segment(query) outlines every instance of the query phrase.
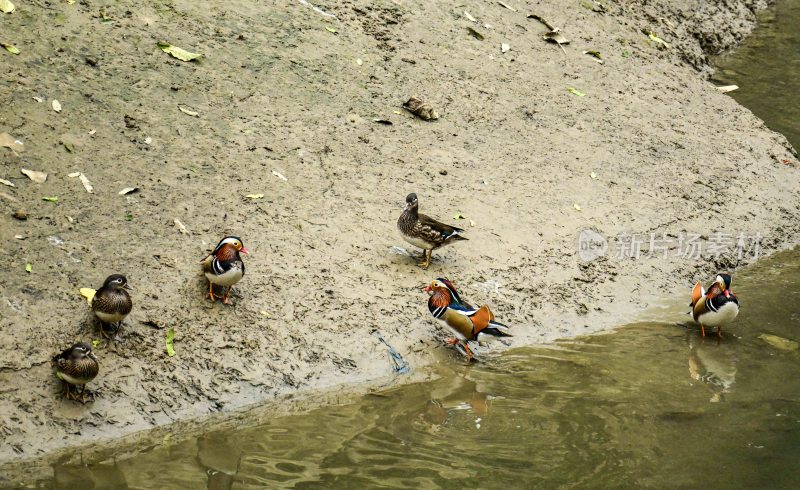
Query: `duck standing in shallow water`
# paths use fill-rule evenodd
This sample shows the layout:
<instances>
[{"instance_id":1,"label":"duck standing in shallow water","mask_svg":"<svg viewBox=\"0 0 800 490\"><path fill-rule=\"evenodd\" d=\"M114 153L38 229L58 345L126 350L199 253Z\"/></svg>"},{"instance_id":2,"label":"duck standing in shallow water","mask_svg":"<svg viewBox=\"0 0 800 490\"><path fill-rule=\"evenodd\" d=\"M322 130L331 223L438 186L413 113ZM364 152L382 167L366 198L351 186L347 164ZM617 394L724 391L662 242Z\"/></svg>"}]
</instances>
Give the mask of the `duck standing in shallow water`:
<instances>
[{"instance_id":1,"label":"duck standing in shallow water","mask_svg":"<svg viewBox=\"0 0 800 490\"><path fill-rule=\"evenodd\" d=\"M132 300L127 290L133 289L128 285L126 277L120 274L114 274L107 277L102 287L97 291L92 299L91 307L95 315L100 321L100 332L104 339L108 337L104 329L104 325L113 325L115 329L115 333L118 337L122 322L132 309Z\"/></svg>"},{"instance_id":2,"label":"duck standing in shallow water","mask_svg":"<svg viewBox=\"0 0 800 490\"><path fill-rule=\"evenodd\" d=\"M85 385L96 377L99 371L99 365L98 360L89 344L84 342L78 342L53 358L53 364L56 369L56 376L64 382L65 386L65 393L66 398L86 403L88 395L92 400L94 398L93 394L87 391ZM80 396L72 391L72 386L81 387Z\"/></svg>"},{"instance_id":3,"label":"duck standing in shallow water","mask_svg":"<svg viewBox=\"0 0 800 490\"><path fill-rule=\"evenodd\" d=\"M477 309L462 300L455 287L450 281L444 278L438 278L425 287L424 291L430 294L428 305L429 310L434 317L445 322L455 334L456 338L446 339L447 344L460 346L468 360L472 360L473 354L468 345L468 341L476 341L482 343L499 337L510 336L509 327L494 320L494 315L486 304Z\"/></svg>"},{"instance_id":4,"label":"duck standing in shallow water","mask_svg":"<svg viewBox=\"0 0 800 490\"><path fill-rule=\"evenodd\" d=\"M212 252L201 261L203 273L209 282L209 297L213 303L215 298L223 298L223 304L230 304L229 299L233 286L241 280L245 272L245 265L239 253L248 254L248 250L244 247L241 238L234 236L227 236L220 241ZM224 297L215 295L213 291L214 285L227 286L228 290Z\"/></svg>"},{"instance_id":5,"label":"duck standing in shallow water","mask_svg":"<svg viewBox=\"0 0 800 490\"><path fill-rule=\"evenodd\" d=\"M692 315L695 321L701 325L702 337L706 336L705 327L717 327L717 337L722 337L722 327L732 322L739 313L739 302L730 288L732 277L727 274L719 274L706 292L699 281L694 287L691 299Z\"/></svg>"},{"instance_id":6,"label":"duck standing in shallow water","mask_svg":"<svg viewBox=\"0 0 800 490\"><path fill-rule=\"evenodd\" d=\"M463 229L447 225L418 212L418 199L416 193L410 193L406 199L406 204L403 212L398 220L397 225L404 239L411 244L423 249L424 260L419 264L426 270L429 266L433 250L447 244L461 240L468 240L460 234L464 232Z\"/></svg>"}]
</instances>

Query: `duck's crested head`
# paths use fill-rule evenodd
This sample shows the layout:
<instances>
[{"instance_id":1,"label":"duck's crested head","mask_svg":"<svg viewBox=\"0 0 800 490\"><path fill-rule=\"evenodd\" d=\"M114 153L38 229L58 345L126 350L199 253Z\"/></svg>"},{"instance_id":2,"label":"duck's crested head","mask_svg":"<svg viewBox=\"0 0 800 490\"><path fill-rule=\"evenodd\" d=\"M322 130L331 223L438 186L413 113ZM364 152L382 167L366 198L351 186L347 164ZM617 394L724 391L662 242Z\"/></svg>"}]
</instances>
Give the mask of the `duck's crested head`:
<instances>
[{"instance_id":1,"label":"duck's crested head","mask_svg":"<svg viewBox=\"0 0 800 490\"><path fill-rule=\"evenodd\" d=\"M96 356L93 352L91 345L85 342L80 342L73 345L70 349L70 358L74 360L80 360L88 357L96 361L98 360Z\"/></svg>"},{"instance_id":2,"label":"duck's crested head","mask_svg":"<svg viewBox=\"0 0 800 490\"><path fill-rule=\"evenodd\" d=\"M407 210L418 207L418 199L416 194L415 193L411 193L407 195L406 200L405 209Z\"/></svg>"},{"instance_id":3,"label":"duck's crested head","mask_svg":"<svg viewBox=\"0 0 800 490\"><path fill-rule=\"evenodd\" d=\"M112 274L105 279L103 286L105 288L109 288L113 290L128 289L132 289L128 284L125 276L121 274Z\"/></svg>"},{"instance_id":4,"label":"duck's crested head","mask_svg":"<svg viewBox=\"0 0 800 490\"><path fill-rule=\"evenodd\" d=\"M238 252L246 254L250 252L244 247L242 239L237 236L226 236L221 240L215 248L214 251L215 254L221 249L226 246L231 246Z\"/></svg>"}]
</instances>

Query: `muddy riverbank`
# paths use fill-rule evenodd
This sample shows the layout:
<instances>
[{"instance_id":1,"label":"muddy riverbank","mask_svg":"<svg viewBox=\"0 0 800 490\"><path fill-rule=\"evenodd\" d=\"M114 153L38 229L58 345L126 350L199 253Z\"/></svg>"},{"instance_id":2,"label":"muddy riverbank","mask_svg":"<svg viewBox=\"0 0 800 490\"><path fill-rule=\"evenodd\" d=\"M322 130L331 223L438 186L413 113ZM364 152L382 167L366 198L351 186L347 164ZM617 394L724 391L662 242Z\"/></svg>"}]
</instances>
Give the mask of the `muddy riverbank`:
<instances>
[{"instance_id":1,"label":"muddy riverbank","mask_svg":"<svg viewBox=\"0 0 800 490\"><path fill-rule=\"evenodd\" d=\"M421 287L437 275L451 277L474 303L490 302L499 318L514 327L513 346L540 343L617 326L713 272L798 243L798 160L784 139L708 82L707 55L732 47L751 30L763 2L679 1L669 7L605 1L605 10L585 2L524 2L444 4L400 1L316 3L318 11L300 2L234 2L198 8L194 2L19 2L15 12L0 17L2 42L15 45L21 53L0 52L0 131L24 143L24 150L0 148L1 176L16 187L0 186L0 231L5 259L0 265L0 435L0 462L11 463L87 442L107 440L176 421L235 409L279 396L393 375L389 355L374 333L379 332L414 368L436 362L440 331L429 317ZM48 358L75 340L99 338L78 288L99 286L108 273L125 273L136 292L124 342L97 347L103 368L94 384L98 400L86 406L60 400ZM469 241L435 253L430 271L419 269L394 227L406 193L417 192L423 211L468 229ZM197 262L226 232L240 235L251 252L233 308L207 302ZM413 94L429 100L442 116L435 123L414 119L400 107ZM608 240L604 256L579 254L579 235L589 228ZM198 63L171 58L155 45L162 40L205 56ZM572 41L562 49L541 39L547 29L529 13L546 19ZM50 174L40 185L19 173L22 167ZM165 355L166 329L175 328L175 357ZM94 188L89 194L73 174L82 171ZM602 63L583 51L599 51ZM139 192L119 195L128 186Z\"/></svg>"}]
</instances>

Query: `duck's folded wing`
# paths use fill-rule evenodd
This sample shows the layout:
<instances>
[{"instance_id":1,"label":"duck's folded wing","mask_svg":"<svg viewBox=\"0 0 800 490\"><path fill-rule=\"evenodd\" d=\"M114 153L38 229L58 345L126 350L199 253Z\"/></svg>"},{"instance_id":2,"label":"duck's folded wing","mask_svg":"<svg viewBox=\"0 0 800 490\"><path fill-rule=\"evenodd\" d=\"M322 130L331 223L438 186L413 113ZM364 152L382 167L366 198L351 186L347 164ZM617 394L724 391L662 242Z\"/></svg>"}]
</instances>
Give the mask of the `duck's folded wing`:
<instances>
[{"instance_id":1,"label":"duck's folded wing","mask_svg":"<svg viewBox=\"0 0 800 490\"><path fill-rule=\"evenodd\" d=\"M696 305L700 298L705 295L705 291L701 283L697 282L692 290L690 307Z\"/></svg>"},{"instance_id":2,"label":"duck's folded wing","mask_svg":"<svg viewBox=\"0 0 800 490\"><path fill-rule=\"evenodd\" d=\"M420 232L425 234L425 236L432 240L443 241L458 235L464 232L463 229L451 226L438 221L425 215L421 214L418 216L419 222L419 228Z\"/></svg>"}]
</instances>

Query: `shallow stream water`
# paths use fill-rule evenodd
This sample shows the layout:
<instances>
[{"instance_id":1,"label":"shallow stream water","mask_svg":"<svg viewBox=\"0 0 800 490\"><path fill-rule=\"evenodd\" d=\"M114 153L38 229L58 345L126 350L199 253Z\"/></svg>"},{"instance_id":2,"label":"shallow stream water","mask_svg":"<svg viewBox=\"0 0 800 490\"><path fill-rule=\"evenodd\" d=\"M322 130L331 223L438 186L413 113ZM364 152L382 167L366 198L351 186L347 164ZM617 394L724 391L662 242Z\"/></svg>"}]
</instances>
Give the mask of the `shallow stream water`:
<instances>
[{"instance_id":1,"label":"shallow stream water","mask_svg":"<svg viewBox=\"0 0 800 490\"><path fill-rule=\"evenodd\" d=\"M129 459L54 467L54 481L38 483L65 488L266 488L285 485L297 488L550 488L554 487L761 488L800 488L800 383L797 378L800 367L800 329L800 248L763 261L735 276L734 287L742 305L742 313L721 339L700 336L699 331L676 322L633 324L610 333L563 342L554 347L515 349L470 367L455 361L436 367L433 380L366 396L353 403L318 409L303 414L270 418L255 426L221 430L174 444L167 441ZM773 338L764 339L764 334L790 340L786 345Z\"/></svg>"}]
</instances>

